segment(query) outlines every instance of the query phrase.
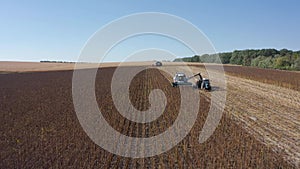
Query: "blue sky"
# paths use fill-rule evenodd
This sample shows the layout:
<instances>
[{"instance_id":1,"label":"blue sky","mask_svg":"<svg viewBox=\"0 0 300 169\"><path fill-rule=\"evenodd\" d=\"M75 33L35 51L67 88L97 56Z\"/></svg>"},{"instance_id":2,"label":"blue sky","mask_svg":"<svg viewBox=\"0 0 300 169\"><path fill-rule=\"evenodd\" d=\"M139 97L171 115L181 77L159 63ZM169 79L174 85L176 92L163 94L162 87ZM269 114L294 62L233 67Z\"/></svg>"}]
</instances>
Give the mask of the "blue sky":
<instances>
[{"instance_id":1,"label":"blue sky","mask_svg":"<svg viewBox=\"0 0 300 169\"><path fill-rule=\"evenodd\" d=\"M69 0L61 1L57 0L45 1L16 1L12 0L10 1L0 1L0 60L25 61L55 60L76 61L80 51L90 36L106 24L123 16L135 13L144 12L160 12L167 13L181 17L189 21L195 25L206 34L215 47L217 52L232 51L236 49L259 48L274 48L279 49L286 48L294 50L300 50L300 11L299 13L300 2L296 0L277 1L275 0L263 1L259 0L245 1L222 1L212 0L208 1L160 0L141 0L79 1L73 1ZM151 37L147 37L130 40L119 46L112 53L113 58L108 61L119 61L132 51L144 48L166 47L169 51L176 51L180 56L191 55L192 53L170 40L163 39L159 37ZM166 43L174 43L173 48L167 47Z\"/></svg>"}]
</instances>

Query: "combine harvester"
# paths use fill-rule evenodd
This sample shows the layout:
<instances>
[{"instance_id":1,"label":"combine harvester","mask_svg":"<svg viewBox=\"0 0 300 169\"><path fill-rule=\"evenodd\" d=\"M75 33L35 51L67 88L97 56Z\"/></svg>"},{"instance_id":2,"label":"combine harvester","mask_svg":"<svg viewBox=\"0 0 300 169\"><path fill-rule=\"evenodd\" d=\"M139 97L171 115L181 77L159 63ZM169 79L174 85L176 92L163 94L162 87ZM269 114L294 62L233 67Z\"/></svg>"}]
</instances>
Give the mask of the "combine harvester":
<instances>
[{"instance_id":1,"label":"combine harvester","mask_svg":"<svg viewBox=\"0 0 300 169\"><path fill-rule=\"evenodd\" d=\"M185 77L187 76L183 73L176 73L174 77L173 78L172 86L175 87L181 86L184 85L191 86L198 89L204 89L208 91L211 91L211 87L209 79L205 78L202 78L201 74L199 73L194 75L190 77ZM189 82L189 80L197 76L198 76L199 76L199 81L198 79L194 86L192 82Z\"/></svg>"}]
</instances>

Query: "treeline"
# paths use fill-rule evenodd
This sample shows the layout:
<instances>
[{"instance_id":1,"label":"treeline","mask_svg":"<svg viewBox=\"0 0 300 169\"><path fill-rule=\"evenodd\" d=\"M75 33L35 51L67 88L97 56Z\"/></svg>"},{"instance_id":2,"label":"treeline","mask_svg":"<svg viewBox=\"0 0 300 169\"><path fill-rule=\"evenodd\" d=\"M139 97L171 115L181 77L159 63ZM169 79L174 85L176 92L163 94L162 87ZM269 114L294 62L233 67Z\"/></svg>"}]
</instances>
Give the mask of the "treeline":
<instances>
[{"instance_id":1,"label":"treeline","mask_svg":"<svg viewBox=\"0 0 300 169\"><path fill-rule=\"evenodd\" d=\"M182 61L187 62L215 63L232 64L247 66L250 66L264 68L270 68L286 70L300 70L300 51L294 51L286 49L279 50L273 49L265 49L255 50L251 49L249 50L236 50L232 52L228 52L216 54L205 54L200 56L196 55L192 57L179 58L174 60L176 62Z\"/></svg>"},{"instance_id":2,"label":"treeline","mask_svg":"<svg viewBox=\"0 0 300 169\"><path fill-rule=\"evenodd\" d=\"M76 62L62 61L53 61L43 60L39 62L42 63L76 63Z\"/></svg>"}]
</instances>

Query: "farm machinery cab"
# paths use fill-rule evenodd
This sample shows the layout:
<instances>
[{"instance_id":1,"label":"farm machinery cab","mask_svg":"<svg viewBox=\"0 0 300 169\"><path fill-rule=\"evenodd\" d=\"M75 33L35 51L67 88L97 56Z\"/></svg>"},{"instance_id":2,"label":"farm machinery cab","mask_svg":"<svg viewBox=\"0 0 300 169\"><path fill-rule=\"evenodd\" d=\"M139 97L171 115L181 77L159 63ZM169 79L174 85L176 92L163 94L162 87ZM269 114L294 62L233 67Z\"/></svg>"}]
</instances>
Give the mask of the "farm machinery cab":
<instances>
[{"instance_id":1,"label":"farm machinery cab","mask_svg":"<svg viewBox=\"0 0 300 169\"><path fill-rule=\"evenodd\" d=\"M211 87L209 79L205 78L202 78L201 74L199 73L194 75L190 77L185 77L187 76L183 73L176 73L174 77L173 78L172 86L175 87L182 86L180 85L194 86L195 88L208 90L209 92L211 89ZM195 85L192 84L194 83L189 82L189 80L198 76L199 76L199 81L198 79Z\"/></svg>"}]
</instances>

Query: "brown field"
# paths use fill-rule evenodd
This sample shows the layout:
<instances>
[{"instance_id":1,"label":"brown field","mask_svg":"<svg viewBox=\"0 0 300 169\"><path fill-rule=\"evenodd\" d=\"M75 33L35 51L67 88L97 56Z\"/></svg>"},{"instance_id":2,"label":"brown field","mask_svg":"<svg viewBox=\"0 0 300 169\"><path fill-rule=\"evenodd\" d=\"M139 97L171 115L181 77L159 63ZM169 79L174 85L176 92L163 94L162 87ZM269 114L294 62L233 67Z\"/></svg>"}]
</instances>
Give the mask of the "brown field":
<instances>
[{"instance_id":1,"label":"brown field","mask_svg":"<svg viewBox=\"0 0 300 169\"><path fill-rule=\"evenodd\" d=\"M296 168L299 156L299 95L297 88L297 79L279 81L273 85L268 84L282 76L281 71L277 74L266 78L266 83L261 83L261 74L267 72L259 72L259 77L254 74L248 75L246 71L225 67L227 83L227 99L225 112L218 127L211 138L203 144L198 144L198 137L207 115L210 101L210 94L201 90L201 99L199 112L197 120L188 136L175 147L169 151L160 155L143 159L136 159L124 158L110 153L94 144L85 133L81 127L75 113L72 101L72 71L60 71L12 74L0 74L0 95L1 143L0 168L67 168L175 168ZM109 67L101 69L101 77L98 73L96 80L96 94L99 107L107 121L117 130L126 135L138 137L150 137L160 133L170 126L175 119L179 109L178 105L180 101L178 89L170 86L169 81L170 77L165 77L157 69L147 69L136 76L130 86L130 97L133 104L138 110L145 110L149 107L148 96L151 90L157 88L162 89L168 98L167 107L163 115L151 123L141 124L135 123L123 118L114 107L110 93L111 78L115 68ZM5 72L60 70L73 69L64 67L39 68L33 70L30 66L25 70L22 64L17 71L9 71L10 68L2 69L0 71ZM192 65L193 71L205 72L202 67ZM168 66L160 69L169 69L180 70L180 67ZM217 85L216 81L212 81L212 85ZM131 67L124 67L124 72ZM295 72L292 76L298 76ZM239 76L234 75L240 72Z\"/></svg>"},{"instance_id":2,"label":"brown field","mask_svg":"<svg viewBox=\"0 0 300 169\"><path fill-rule=\"evenodd\" d=\"M253 80L259 81L265 83L273 84L292 89L300 91L300 72L294 71L287 71L268 69L263 69L251 67L247 67L234 65L222 65L226 74L230 74L236 76ZM28 62L0 62L0 74L8 73L29 72L55 71L60 70L73 70L76 64L72 63L50 63ZM100 65L96 64L86 63L78 64L78 68L82 69L104 67L115 67L121 64L117 62L112 62L110 63L101 63ZM154 63L149 61L147 62L126 62L122 63L122 66L137 66L135 65L144 66L148 66ZM179 62L163 62L163 65L172 66L179 66L183 64ZM211 64L207 63L207 68L215 69L221 65L215 64ZM196 66L203 67L203 63L186 63L187 65L192 66Z\"/></svg>"},{"instance_id":3,"label":"brown field","mask_svg":"<svg viewBox=\"0 0 300 169\"><path fill-rule=\"evenodd\" d=\"M30 62L22 62L0 61L0 74L12 73L31 72L42 72L49 71L68 70L73 70L75 66L75 63L50 63ZM78 69L98 68L99 67L114 67L119 66L120 62L108 62L99 64L91 63L78 63ZM147 66L153 64L153 62L126 62L121 64L124 66L136 66L134 65Z\"/></svg>"},{"instance_id":4,"label":"brown field","mask_svg":"<svg viewBox=\"0 0 300 169\"><path fill-rule=\"evenodd\" d=\"M240 66L228 65L224 65L224 71L228 74L257 81L274 85L282 86L283 87L300 91L300 72L294 71L287 71L270 69L266 69L251 67ZM214 69L220 65L209 65L206 67L213 69Z\"/></svg>"},{"instance_id":5,"label":"brown field","mask_svg":"<svg viewBox=\"0 0 300 169\"><path fill-rule=\"evenodd\" d=\"M300 79L295 79L283 76L287 73L291 74L292 77L297 77L300 73L292 72L276 71L275 77L270 76L269 80L264 83L260 82L262 74L268 74L270 70L266 70L262 73L262 69L258 69L257 77L255 73L254 73L256 69L250 68L252 71L249 77L248 68L249 67L229 66L234 73L230 72L228 74L228 67L224 67L227 86L226 91L227 91L226 96L225 112L231 115L232 118L244 128L267 146L271 147L276 151L280 151L284 156L284 158L292 163L299 164L300 156L300 127L300 91L288 88L295 84L299 83ZM222 92L222 90L218 89L221 85L219 81L214 77L219 77L221 73L218 65L210 65L207 67L212 72L211 77L214 93ZM206 70L202 65L198 66L190 66L190 68L194 73L201 72L204 77L208 77ZM168 70L168 72L188 72L184 68L178 67L176 68L167 66L160 69L164 70ZM290 80L283 83L279 80L275 81L281 77ZM206 92L201 93L210 99L210 93ZM273 84L269 84L273 81Z\"/></svg>"}]
</instances>

